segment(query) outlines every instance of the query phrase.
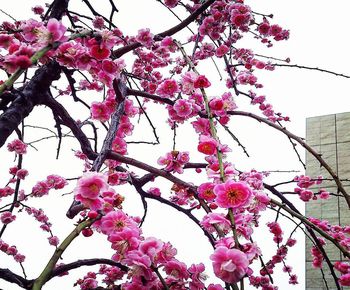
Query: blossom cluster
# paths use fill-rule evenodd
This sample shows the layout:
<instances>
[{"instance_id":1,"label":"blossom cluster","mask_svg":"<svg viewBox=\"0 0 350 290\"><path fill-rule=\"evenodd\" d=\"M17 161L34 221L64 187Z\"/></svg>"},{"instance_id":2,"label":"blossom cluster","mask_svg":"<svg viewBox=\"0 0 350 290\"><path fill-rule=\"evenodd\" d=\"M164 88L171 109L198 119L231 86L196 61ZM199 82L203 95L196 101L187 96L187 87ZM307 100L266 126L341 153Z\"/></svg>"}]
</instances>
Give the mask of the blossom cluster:
<instances>
[{"instance_id":1,"label":"blossom cluster","mask_svg":"<svg viewBox=\"0 0 350 290\"><path fill-rule=\"evenodd\" d=\"M218 137L218 124L226 128L243 95L247 96L252 104L257 106L266 120L272 122L290 121L288 117L276 111L263 94L255 92L263 87L257 76L257 70L273 71L275 66L269 59L239 46L238 41L249 32L269 48L273 42L289 39L289 31L268 21L267 17L254 12L244 1L217 0L198 19L198 30L184 42L177 41L174 35L156 35L148 28L139 29L136 35L125 35L118 27L108 28L107 19L100 16L91 19L92 31L75 30L73 34L63 22L53 18L45 21L31 20L2 23L0 37L0 67L9 74L54 61L66 69L69 86L58 90L59 96L70 95L89 108L90 117L84 121L77 120L74 125L80 128L89 123L95 129L100 124L107 129L109 149L102 153L114 152L114 156L128 155L128 137L132 135L137 124L135 117L143 115L151 122L147 112L148 103L152 102L166 109L168 125L174 130L186 122L190 123L198 136L196 149L205 162L195 169L206 181L174 182L167 196L157 187L151 187L146 193L136 181L137 175L113 158L104 160L101 172L97 172L86 154L76 150L75 156L84 161L84 171L73 190L75 202L81 205L80 220L92 222L80 232L86 238L97 232L105 236L113 252L111 259L124 267L102 265L98 272L89 272L75 283L82 289L97 288L101 280L109 289L119 284L121 289L163 289L165 285L170 289L193 289L224 290L220 284L207 284L204 263L187 265L178 259L174 246L155 237L145 237L141 228L144 219L128 215L123 208L124 197L114 188L130 182L140 194L146 210L145 198L150 197L174 207L186 214L200 226L213 245L213 251L210 256L214 273L224 283L234 284L248 280L252 286L266 290L277 289L269 279L278 264L282 264L290 284L298 284L297 277L286 263L288 251L296 242L291 236L284 242L282 227L276 220L267 224L277 248L276 253L263 265L258 274L251 265L263 255L259 245L253 241L254 228L260 225L260 216L273 200L265 193L264 180L268 173L254 170L240 172L230 158L231 148ZM0 190L0 198L15 196L14 207L19 207L39 222L42 230L49 233L49 244L56 247L60 239L52 234L49 219L43 210L25 205L29 198L46 196L51 189L63 189L68 183L65 178L53 174L35 184L29 194L11 185L24 181L29 172L20 166L14 166L8 171L12 176L8 184ZM183 174L190 167L189 152L174 149L158 158L159 174L176 179L173 173ZM322 188L317 196L310 188L322 182L322 176L314 180L307 176L296 176L297 186L294 191L304 201L329 198L329 193ZM344 248L350 250L349 227L342 227L310 217L310 222L330 236ZM225 74L222 78L225 89L219 93L212 84L214 77L199 72L202 64L211 58L224 64ZM197 10L203 1L193 0L186 4L177 0L164 0L164 5L170 9L184 6L189 13ZM350 266L344 262L336 262L333 267L341 273L340 284L350 286ZM6 145L9 151L21 155L27 153L27 144L18 138ZM22 263L25 257L18 253L15 246L10 246L0 239L0 250ZM12 207L1 213L0 220L5 227L17 219ZM318 247L312 247L313 267L321 268L324 257ZM77 91L103 95L100 99L76 99ZM137 99L138 107L131 98L134 80L144 101ZM32 10L36 16L44 20L44 8L35 5ZM117 92L119 83L129 86L126 95L121 98ZM124 48L133 47L133 56L122 58ZM117 118L119 124L111 136L111 118ZM195 45L192 54L186 54L186 44ZM197 210L205 210L200 219L195 216ZM75 82L77 71L85 77ZM80 17L70 15L73 24ZM320 245L326 243L320 238ZM248 93L240 92L248 88Z\"/></svg>"}]
</instances>

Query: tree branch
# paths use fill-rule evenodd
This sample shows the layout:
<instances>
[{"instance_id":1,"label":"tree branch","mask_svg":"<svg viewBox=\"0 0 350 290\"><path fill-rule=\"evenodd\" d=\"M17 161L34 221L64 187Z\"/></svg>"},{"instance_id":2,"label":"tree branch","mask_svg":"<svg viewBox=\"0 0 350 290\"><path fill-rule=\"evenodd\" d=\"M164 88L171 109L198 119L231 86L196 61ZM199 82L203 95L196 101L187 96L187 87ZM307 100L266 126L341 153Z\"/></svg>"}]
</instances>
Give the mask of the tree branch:
<instances>
[{"instance_id":1,"label":"tree branch","mask_svg":"<svg viewBox=\"0 0 350 290\"><path fill-rule=\"evenodd\" d=\"M37 70L33 78L23 87L18 91L14 92L15 99L2 115L0 115L0 147L3 146L7 139L23 120L23 119L27 117L36 105L42 104L45 98L47 98L49 88L52 82L60 78L60 70L59 66L56 62L52 62L46 65L45 65Z\"/></svg>"},{"instance_id":2,"label":"tree branch","mask_svg":"<svg viewBox=\"0 0 350 290\"><path fill-rule=\"evenodd\" d=\"M284 127L278 125L265 119L265 118L259 116L252 113L241 111L229 111L228 114L232 115L236 115L249 117L258 121L262 122L275 129L283 133L290 138L296 141L316 158L319 162L328 172L332 177L336 184L340 192L341 192L345 199L349 208L350 208L350 195L346 191L341 181L337 175L328 164L321 156L320 154L315 151L315 150L299 137L289 131Z\"/></svg>"},{"instance_id":3,"label":"tree branch","mask_svg":"<svg viewBox=\"0 0 350 290\"><path fill-rule=\"evenodd\" d=\"M155 41L156 40L160 40L167 36L171 36L180 31L192 22L196 20L196 18L200 15L211 5L216 1L214 0L208 0L200 7L180 23L177 25L154 36ZM143 46L138 42L133 42L112 52L112 55L116 58L118 58L127 53L137 48Z\"/></svg>"},{"instance_id":4,"label":"tree branch","mask_svg":"<svg viewBox=\"0 0 350 290\"><path fill-rule=\"evenodd\" d=\"M0 278L8 282L16 284L21 287L25 289L29 289L31 282L31 281L24 278L14 273L8 269L6 269L0 268Z\"/></svg>"}]
</instances>

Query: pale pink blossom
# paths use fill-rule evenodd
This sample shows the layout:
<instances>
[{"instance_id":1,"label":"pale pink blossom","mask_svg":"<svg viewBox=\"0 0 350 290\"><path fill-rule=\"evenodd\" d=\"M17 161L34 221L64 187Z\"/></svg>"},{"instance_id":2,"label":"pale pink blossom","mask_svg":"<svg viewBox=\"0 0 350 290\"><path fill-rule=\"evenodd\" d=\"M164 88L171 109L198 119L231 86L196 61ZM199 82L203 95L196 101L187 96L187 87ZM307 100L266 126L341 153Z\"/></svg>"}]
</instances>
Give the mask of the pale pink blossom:
<instances>
[{"instance_id":1,"label":"pale pink blossom","mask_svg":"<svg viewBox=\"0 0 350 290\"><path fill-rule=\"evenodd\" d=\"M116 252L113 256L113 260L120 261L128 251L136 250L138 248L140 241L140 230L136 227L132 227L134 228L126 228L122 231L117 231L108 236L108 241L111 242L111 246Z\"/></svg>"},{"instance_id":2,"label":"pale pink blossom","mask_svg":"<svg viewBox=\"0 0 350 290\"><path fill-rule=\"evenodd\" d=\"M231 228L231 224L229 220L226 218L224 214L218 213L213 213L213 212L206 215L205 215L200 223L207 231L212 232L210 233L216 232L216 228L218 228L225 233L229 232Z\"/></svg>"},{"instance_id":3,"label":"pale pink blossom","mask_svg":"<svg viewBox=\"0 0 350 290\"><path fill-rule=\"evenodd\" d=\"M96 199L99 195L102 192L107 190L108 189L107 178L106 176L100 173L92 172L88 172L83 175L78 181L77 185L74 191L76 195L80 195L84 198L91 199Z\"/></svg>"},{"instance_id":4,"label":"pale pink blossom","mask_svg":"<svg viewBox=\"0 0 350 290\"><path fill-rule=\"evenodd\" d=\"M120 232L127 228L133 228L137 227L137 225L135 221L129 217L121 210L117 210L115 211L111 211L101 218L101 223L100 227L103 233L110 235L116 232Z\"/></svg>"},{"instance_id":5,"label":"pale pink blossom","mask_svg":"<svg viewBox=\"0 0 350 290\"><path fill-rule=\"evenodd\" d=\"M174 103L173 107L176 112L178 116L185 118L189 116L192 112L192 103L187 100L183 99L179 99Z\"/></svg>"},{"instance_id":6,"label":"pale pink blossom","mask_svg":"<svg viewBox=\"0 0 350 290\"><path fill-rule=\"evenodd\" d=\"M195 72L191 71L188 71L182 75L181 82L181 91L185 94L190 94L195 90L194 86L194 82L195 82L198 76Z\"/></svg>"},{"instance_id":7,"label":"pale pink blossom","mask_svg":"<svg viewBox=\"0 0 350 290\"><path fill-rule=\"evenodd\" d=\"M47 184L49 188L60 189L64 188L68 183L65 178L62 177L58 175L49 175L48 177L47 175L46 184Z\"/></svg>"},{"instance_id":8,"label":"pale pink blossom","mask_svg":"<svg viewBox=\"0 0 350 290\"><path fill-rule=\"evenodd\" d=\"M165 264L164 269L165 272L169 275L171 275L179 279L188 279L189 277L189 273L188 273L186 264L175 259L173 259L171 260Z\"/></svg>"},{"instance_id":9,"label":"pale pink blossom","mask_svg":"<svg viewBox=\"0 0 350 290\"><path fill-rule=\"evenodd\" d=\"M136 36L136 40L143 45L148 48L150 48L151 47L153 43L153 39L154 35L150 32L150 29L146 28L148 29L141 29L138 31L138 35Z\"/></svg>"},{"instance_id":10,"label":"pale pink blossom","mask_svg":"<svg viewBox=\"0 0 350 290\"><path fill-rule=\"evenodd\" d=\"M245 254L239 250L235 249L229 249L225 247L218 247L210 257L213 262L213 267L215 275L219 278L228 283L236 283L246 275L249 266L249 262Z\"/></svg>"},{"instance_id":11,"label":"pale pink blossom","mask_svg":"<svg viewBox=\"0 0 350 290\"><path fill-rule=\"evenodd\" d=\"M164 243L156 238L150 237L141 242L139 246L139 250L143 253L147 255L153 263L154 263L156 255L162 250Z\"/></svg>"}]
</instances>

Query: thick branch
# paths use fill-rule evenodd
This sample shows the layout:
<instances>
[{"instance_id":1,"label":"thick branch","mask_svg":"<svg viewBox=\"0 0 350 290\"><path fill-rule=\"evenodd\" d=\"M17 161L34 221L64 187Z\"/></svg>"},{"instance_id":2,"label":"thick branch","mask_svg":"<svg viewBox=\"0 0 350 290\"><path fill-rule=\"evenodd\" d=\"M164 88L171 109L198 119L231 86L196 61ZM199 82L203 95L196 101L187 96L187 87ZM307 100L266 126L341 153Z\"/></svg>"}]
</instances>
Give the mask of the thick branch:
<instances>
[{"instance_id":1,"label":"thick branch","mask_svg":"<svg viewBox=\"0 0 350 290\"><path fill-rule=\"evenodd\" d=\"M68 7L69 0L55 0L52 4L51 8L51 12L49 18L55 18L59 20L61 19Z\"/></svg>"},{"instance_id":2,"label":"thick branch","mask_svg":"<svg viewBox=\"0 0 350 290\"><path fill-rule=\"evenodd\" d=\"M32 290L41 290L43 285L49 280L52 275L54 267L61 256L66 249L71 243L80 233L83 229L90 226L94 221L95 220L86 220L77 225L77 226L66 238L56 250L46 266L40 275L37 279L35 279Z\"/></svg>"},{"instance_id":3,"label":"thick branch","mask_svg":"<svg viewBox=\"0 0 350 290\"><path fill-rule=\"evenodd\" d=\"M159 169L156 168L145 163L139 161L135 159L121 155L117 153L110 151L107 156L107 158L111 159L127 164L134 166L149 172L165 178L172 182L183 186L191 189L195 191L196 190L195 186L192 185L178 178L166 171Z\"/></svg>"},{"instance_id":4,"label":"thick branch","mask_svg":"<svg viewBox=\"0 0 350 290\"><path fill-rule=\"evenodd\" d=\"M41 104L47 96L51 84L54 80L58 80L60 76L60 69L58 64L54 62L47 64L37 70L34 76L21 90L14 93L15 99L4 113L0 117L0 147L3 146L7 139L23 120L23 119L27 117L36 105Z\"/></svg>"},{"instance_id":5,"label":"thick branch","mask_svg":"<svg viewBox=\"0 0 350 290\"><path fill-rule=\"evenodd\" d=\"M53 114L59 117L62 124L68 127L72 132L80 144L83 153L90 159L96 159L97 155L92 149L91 144L86 135L85 134L63 106L53 98L51 97L44 102L45 106L46 105L52 110Z\"/></svg>"},{"instance_id":6,"label":"thick branch","mask_svg":"<svg viewBox=\"0 0 350 290\"><path fill-rule=\"evenodd\" d=\"M27 280L24 278L14 273L8 269L4 269L0 268L0 279L2 279L8 282L16 284L21 287L25 289L28 289L31 281Z\"/></svg>"},{"instance_id":7,"label":"thick branch","mask_svg":"<svg viewBox=\"0 0 350 290\"><path fill-rule=\"evenodd\" d=\"M50 279L56 276L58 276L68 271L79 268L83 266L91 266L99 264L102 264L114 266L119 268L123 271L127 272L129 269L128 267L109 259L99 258L94 258L92 259L88 259L78 260L74 262L56 267L53 271Z\"/></svg>"},{"instance_id":8,"label":"thick branch","mask_svg":"<svg viewBox=\"0 0 350 290\"><path fill-rule=\"evenodd\" d=\"M92 169L92 171L99 171L103 163L106 159L108 151L110 150L114 139L115 139L117 130L119 125L120 119L124 113L124 109L126 90L126 86L120 81L113 80L113 87L116 95L116 99L118 102L117 108L111 117L111 124L109 128L106 136L104 140L101 152L97 157L94 162Z\"/></svg>"}]
</instances>

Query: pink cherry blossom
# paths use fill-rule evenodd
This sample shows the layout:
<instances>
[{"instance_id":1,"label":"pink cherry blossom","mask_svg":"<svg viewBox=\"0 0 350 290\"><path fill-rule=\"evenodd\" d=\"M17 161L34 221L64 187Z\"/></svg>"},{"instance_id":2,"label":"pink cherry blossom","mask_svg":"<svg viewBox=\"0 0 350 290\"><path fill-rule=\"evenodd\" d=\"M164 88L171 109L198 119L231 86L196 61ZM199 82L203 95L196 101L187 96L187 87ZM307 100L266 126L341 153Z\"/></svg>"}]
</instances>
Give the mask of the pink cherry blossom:
<instances>
[{"instance_id":1,"label":"pink cherry blossom","mask_svg":"<svg viewBox=\"0 0 350 290\"><path fill-rule=\"evenodd\" d=\"M103 46L99 44L96 44L90 47L90 55L94 58L98 60L102 60L107 59L110 55L110 50L104 46Z\"/></svg>"},{"instance_id":2,"label":"pink cherry blossom","mask_svg":"<svg viewBox=\"0 0 350 290\"><path fill-rule=\"evenodd\" d=\"M32 10L35 14L40 15L44 13L44 8L42 6L38 5L37 5L33 7L32 6Z\"/></svg>"},{"instance_id":3,"label":"pink cherry blossom","mask_svg":"<svg viewBox=\"0 0 350 290\"><path fill-rule=\"evenodd\" d=\"M214 188L214 192L217 196L215 201L220 207L237 209L248 204L252 195L251 191L247 184L243 182L236 182L232 180L229 180L224 183L216 185Z\"/></svg>"},{"instance_id":4,"label":"pink cherry blossom","mask_svg":"<svg viewBox=\"0 0 350 290\"><path fill-rule=\"evenodd\" d=\"M204 272L205 271L205 267L203 263L198 263L200 264L192 264L188 269L189 274L190 272L191 280L189 284L191 290L200 289L204 289L205 286L203 282L204 281L206 280L207 276Z\"/></svg>"},{"instance_id":5,"label":"pink cherry blossom","mask_svg":"<svg viewBox=\"0 0 350 290\"><path fill-rule=\"evenodd\" d=\"M218 142L213 138L205 135L201 135L200 138L198 148L197 146L198 151L202 153L207 155L211 155L215 153L218 145Z\"/></svg>"},{"instance_id":6,"label":"pink cherry blossom","mask_svg":"<svg viewBox=\"0 0 350 290\"><path fill-rule=\"evenodd\" d=\"M215 54L217 57L222 57L230 50L229 47L224 44L221 45L216 49Z\"/></svg>"},{"instance_id":7,"label":"pink cherry blossom","mask_svg":"<svg viewBox=\"0 0 350 290\"><path fill-rule=\"evenodd\" d=\"M196 132L196 133L200 133L204 135L210 135L210 124L208 119L201 118L197 118L196 121L191 122L191 123L194 128Z\"/></svg>"},{"instance_id":8,"label":"pink cherry blossom","mask_svg":"<svg viewBox=\"0 0 350 290\"><path fill-rule=\"evenodd\" d=\"M17 153L18 154L25 154L27 151L27 145L20 140L19 139L15 139L7 145L8 151Z\"/></svg>"},{"instance_id":9,"label":"pink cherry blossom","mask_svg":"<svg viewBox=\"0 0 350 290\"><path fill-rule=\"evenodd\" d=\"M134 221L121 210L117 210L115 211L111 211L101 218L101 223L100 227L103 233L110 235L116 232L120 232L127 228L133 228L137 227L137 225L135 221Z\"/></svg>"},{"instance_id":10,"label":"pink cherry blossom","mask_svg":"<svg viewBox=\"0 0 350 290\"><path fill-rule=\"evenodd\" d=\"M112 143L112 150L117 153L123 155L127 154L127 144L123 138L115 137L115 138Z\"/></svg>"},{"instance_id":11,"label":"pink cherry blossom","mask_svg":"<svg viewBox=\"0 0 350 290\"><path fill-rule=\"evenodd\" d=\"M235 249L231 249L221 246L216 248L214 252L210 257L213 262L213 267L215 275L219 278L228 283L236 283L245 276L248 269L249 262L245 254L239 250Z\"/></svg>"},{"instance_id":12,"label":"pink cherry blossom","mask_svg":"<svg viewBox=\"0 0 350 290\"><path fill-rule=\"evenodd\" d=\"M12 222L16 219L16 216L11 213L12 212L7 211L5 212L3 212L0 217L0 221L4 224L8 224Z\"/></svg>"},{"instance_id":13,"label":"pink cherry blossom","mask_svg":"<svg viewBox=\"0 0 350 290\"><path fill-rule=\"evenodd\" d=\"M173 259L177 253L177 250L170 244L172 243L166 242L168 243L163 243L163 246L160 252L158 252L157 257L156 259L158 263L164 264Z\"/></svg>"},{"instance_id":14,"label":"pink cherry blossom","mask_svg":"<svg viewBox=\"0 0 350 290\"><path fill-rule=\"evenodd\" d=\"M158 94L162 97L167 98L174 97L176 93L180 92L179 91L179 87L177 83L174 79L165 79L158 87L157 91L155 92Z\"/></svg>"},{"instance_id":15,"label":"pink cherry blossom","mask_svg":"<svg viewBox=\"0 0 350 290\"><path fill-rule=\"evenodd\" d=\"M135 265L144 268L150 268L152 262L149 256L145 254L138 250L134 250L127 252L124 259L123 258L123 263L129 266L133 266Z\"/></svg>"},{"instance_id":16,"label":"pink cherry blossom","mask_svg":"<svg viewBox=\"0 0 350 290\"><path fill-rule=\"evenodd\" d=\"M341 276L340 275L339 282L342 286L350 286L350 273L346 273L348 274L345 274Z\"/></svg>"},{"instance_id":17,"label":"pink cherry blossom","mask_svg":"<svg viewBox=\"0 0 350 290\"><path fill-rule=\"evenodd\" d=\"M56 175L49 175L48 177L47 175L46 184L47 184L49 188L60 189L64 188L68 183L63 177Z\"/></svg>"},{"instance_id":18,"label":"pink cherry blossom","mask_svg":"<svg viewBox=\"0 0 350 290\"><path fill-rule=\"evenodd\" d=\"M96 16L94 20L93 19L93 24L94 28L98 29L102 29L104 26L104 21L103 17L99 16Z\"/></svg>"},{"instance_id":19,"label":"pink cherry blossom","mask_svg":"<svg viewBox=\"0 0 350 290\"><path fill-rule=\"evenodd\" d=\"M221 285L217 284L210 284L207 289L208 290L224 290L224 289Z\"/></svg>"},{"instance_id":20,"label":"pink cherry blossom","mask_svg":"<svg viewBox=\"0 0 350 290\"><path fill-rule=\"evenodd\" d=\"M152 187L148 189L147 192L155 196L161 196L161 192L159 188L155 187Z\"/></svg>"},{"instance_id":21,"label":"pink cherry blossom","mask_svg":"<svg viewBox=\"0 0 350 290\"><path fill-rule=\"evenodd\" d=\"M50 189L45 181L39 181L33 186L32 191L32 195L36 197L41 197L48 194L49 190Z\"/></svg>"},{"instance_id":22,"label":"pink cherry blossom","mask_svg":"<svg viewBox=\"0 0 350 290\"><path fill-rule=\"evenodd\" d=\"M148 29L141 29L138 31L138 35L136 36L136 40L146 47L149 48L152 46L153 42L153 35L150 31L150 29L146 28Z\"/></svg>"},{"instance_id":23,"label":"pink cherry blossom","mask_svg":"<svg viewBox=\"0 0 350 290\"><path fill-rule=\"evenodd\" d=\"M229 232L231 228L231 224L229 220L226 218L224 214L218 213L207 213L209 214L205 215L200 223L207 231L212 232L216 232L216 228L213 227L215 226L225 233Z\"/></svg>"},{"instance_id":24,"label":"pink cherry blossom","mask_svg":"<svg viewBox=\"0 0 350 290\"><path fill-rule=\"evenodd\" d=\"M136 250L138 248L140 241L140 230L136 227L132 227L134 228L126 228L122 231L116 231L109 235L108 240L111 244L112 250L113 248L116 252L113 256L113 260L120 261L128 251Z\"/></svg>"},{"instance_id":25,"label":"pink cherry blossom","mask_svg":"<svg viewBox=\"0 0 350 290\"><path fill-rule=\"evenodd\" d=\"M177 6L179 1L180 0L166 0L164 1L166 6L170 8L173 8Z\"/></svg>"},{"instance_id":26,"label":"pink cherry blossom","mask_svg":"<svg viewBox=\"0 0 350 290\"><path fill-rule=\"evenodd\" d=\"M50 245L54 246L58 246L59 242L59 240L57 236L51 236L53 237L49 237L48 240Z\"/></svg>"},{"instance_id":27,"label":"pink cherry blossom","mask_svg":"<svg viewBox=\"0 0 350 290\"><path fill-rule=\"evenodd\" d=\"M139 248L140 251L148 256L152 262L153 264L157 254L162 250L163 246L164 243L156 238L151 237L144 240L140 243Z\"/></svg>"},{"instance_id":28,"label":"pink cherry blossom","mask_svg":"<svg viewBox=\"0 0 350 290\"><path fill-rule=\"evenodd\" d=\"M28 176L29 173L28 172L26 169L20 169L16 172L16 176L20 179L24 180L26 176Z\"/></svg>"},{"instance_id":29,"label":"pink cherry blossom","mask_svg":"<svg viewBox=\"0 0 350 290\"><path fill-rule=\"evenodd\" d=\"M23 263L25 260L25 256L21 254L17 253L14 257L14 260L19 263Z\"/></svg>"},{"instance_id":30,"label":"pink cherry blossom","mask_svg":"<svg viewBox=\"0 0 350 290\"><path fill-rule=\"evenodd\" d=\"M200 185L197 190L198 192L198 196L203 199L210 202L214 200L216 196L213 190L215 186L215 184L208 182Z\"/></svg>"},{"instance_id":31,"label":"pink cherry blossom","mask_svg":"<svg viewBox=\"0 0 350 290\"><path fill-rule=\"evenodd\" d=\"M194 88L207 88L211 86L211 84L208 79L203 75L199 75L201 76L198 76L194 82Z\"/></svg>"},{"instance_id":32,"label":"pink cherry blossom","mask_svg":"<svg viewBox=\"0 0 350 290\"><path fill-rule=\"evenodd\" d=\"M198 76L195 72L189 71L182 75L181 82L181 91L185 94L190 94L195 90L194 86L194 82L195 82Z\"/></svg>"},{"instance_id":33,"label":"pink cherry blossom","mask_svg":"<svg viewBox=\"0 0 350 290\"><path fill-rule=\"evenodd\" d=\"M164 269L165 272L169 275L171 275L179 279L188 279L189 277L189 273L188 273L186 264L183 263L175 259L173 259L171 260L165 264Z\"/></svg>"},{"instance_id":34,"label":"pink cherry blossom","mask_svg":"<svg viewBox=\"0 0 350 290\"><path fill-rule=\"evenodd\" d=\"M64 37L64 35L67 29L66 28L61 22L54 18L50 18L47 24L47 31L49 32L48 39L47 38L48 43L52 43L58 41L63 41L67 38Z\"/></svg>"},{"instance_id":35,"label":"pink cherry blossom","mask_svg":"<svg viewBox=\"0 0 350 290\"><path fill-rule=\"evenodd\" d=\"M110 117L110 112L105 104L100 102L93 102L91 106L91 114L92 118L98 120L102 122L107 122Z\"/></svg>"},{"instance_id":36,"label":"pink cherry blossom","mask_svg":"<svg viewBox=\"0 0 350 290\"><path fill-rule=\"evenodd\" d=\"M182 99L178 99L180 100L177 100L173 106L173 107L176 112L178 116L185 118L189 116L192 112L192 105L189 101Z\"/></svg>"},{"instance_id":37,"label":"pink cherry blossom","mask_svg":"<svg viewBox=\"0 0 350 290\"><path fill-rule=\"evenodd\" d=\"M183 167L189 160L189 153L187 152L172 151L167 153L165 157L159 157L158 162L158 164L162 165L166 165L165 170L169 171L173 171L179 173L183 173Z\"/></svg>"},{"instance_id":38,"label":"pink cherry blossom","mask_svg":"<svg viewBox=\"0 0 350 290\"><path fill-rule=\"evenodd\" d=\"M80 195L84 198L91 199L96 199L102 191L108 190L107 177L101 173L89 172L83 175L78 181L77 185L74 191L76 195Z\"/></svg>"}]
</instances>

